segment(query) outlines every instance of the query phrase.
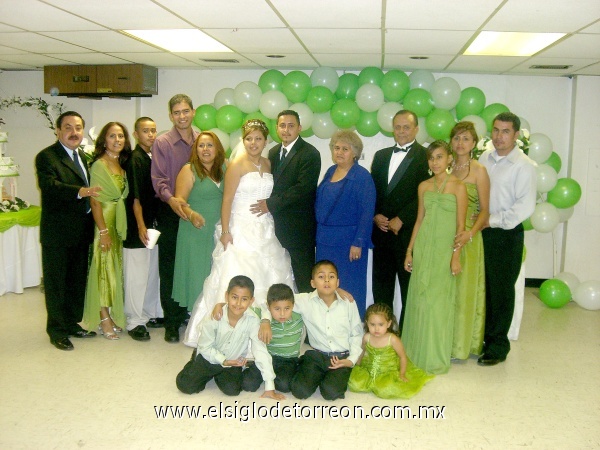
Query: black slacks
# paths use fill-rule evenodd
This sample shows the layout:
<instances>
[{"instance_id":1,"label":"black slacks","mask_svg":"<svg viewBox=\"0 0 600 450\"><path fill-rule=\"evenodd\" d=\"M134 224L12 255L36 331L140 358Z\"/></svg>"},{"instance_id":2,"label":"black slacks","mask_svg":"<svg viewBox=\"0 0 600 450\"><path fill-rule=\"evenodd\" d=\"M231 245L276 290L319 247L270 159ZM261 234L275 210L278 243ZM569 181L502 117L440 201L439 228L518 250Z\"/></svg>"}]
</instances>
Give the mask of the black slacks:
<instances>
[{"instance_id":1,"label":"black slacks","mask_svg":"<svg viewBox=\"0 0 600 450\"><path fill-rule=\"evenodd\" d=\"M207 361L200 353L195 358L188 362L176 377L176 384L178 389L182 392L188 394L198 393L204 390L207 383L214 378L217 386L225 395L232 396L238 396L242 390L242 367L231 367L225 368L218 364L213 364Z\"/></svg>"},{"instance_id":2,"label":"black slacks","mask_svg":"<svg viewBox=\"0 0 600 450\"><path fill-rule=\"evenodd\" d=\"M331 362L328 356L315 350L308 350L300 359L298 370L291 383L291 392L296 398L305 399L309 397L319 388L324 399L329 400L344 399L347 388L348 382L352 369L347 367L336 369L329 369Z\"/></svg>"},{"instance_id":3,"label":"black slacks","mask_svg":"<svg viewBox=\"0 0 600 450\"><path fill-rule=\"evenodd\" d=\"M275 373L275 388L277 391L286 393L291 391L291 383L293 378L296 373L298 365L298 358L285 358L276 356L272 356L273 369ZM262 375L255 363L243 372L243 391L254 392L258 390L263 381Z\"/></svg>"}]
</instances>

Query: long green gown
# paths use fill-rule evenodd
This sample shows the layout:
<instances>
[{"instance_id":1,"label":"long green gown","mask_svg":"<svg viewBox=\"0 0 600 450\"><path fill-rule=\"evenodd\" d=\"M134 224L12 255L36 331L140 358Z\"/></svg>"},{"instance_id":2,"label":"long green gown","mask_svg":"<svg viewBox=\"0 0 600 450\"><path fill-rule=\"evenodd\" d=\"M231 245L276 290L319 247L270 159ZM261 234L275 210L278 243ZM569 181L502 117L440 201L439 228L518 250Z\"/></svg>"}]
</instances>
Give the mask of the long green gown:
<instances>
[{"instance_id":1,"label":"long green gown","mask_svg":"<svg viewBox=\"0 0 600 450\"><path fill-rule=\"evenodd\" d=\"M400 360L394 348L389 344L381 348L374 348L367 339L364 356L360 363L353 368L348 384L349 390L353 392L373 392L377 397L388 399L407 399L412 397L420 391L424 384L435 376L429 375L417 367L408 359L405 375L409 382L402 381L399 376L400 368Z\"/></svg>"},{"instance_id":2,"label":"long green gown","mask_svg":"<svg viewBox=\"0 0 600 450\"><path fill-rule=\"evenodd\" d=\"M202 290L205 279L210 274L212 257L212 253L215 247L214 233L216 224L220 219L223 191L223 180L217 185L210 177L199 178L192 166L192 172L194 176L194 183L188 198L188 203L192 209L203 216L205 220L205 224L201 229L195 228L191 222L180 219L177 239L172 298L191 311Z\"/></svg>"},{"instance_id":3,"label":"long green gown","mask_svg":"<svg viewBox=\"0 0 600 450\"><path fill-rule=\"evenodd\" d=\"M408 302L402 338L408 357L420 368L431 374L442 374L449 370L452 349L456 287L456 279L451 273L450 265L456 226L456 213L457 205L455 195L428 191L424 195L425 215L414 244L413 253L413 268L408 293ZM442 193L445 182L440 189Z\"/></svg>"},{"instance_id":4,"label":"long green gown","mask_svg":"<svg viewBox=\"0 0 600 450\"><path fill-rule=\"evenodd\" d=\"M126 236L127 224L124 200L127 196L129 191L126 177L112 173L102 160L97 160L92 166L90 172L90 186L101 186L97 200L101 203L104 221L112 242L110 250L106 251L101 251L99 230L96 225L93 244L93 254L87 284L83 320L86 329L95 330L100 324L100 307L109 307L111 316L115 324L123 329L127 325L124 313L124 300L122 258L122 241Z\"/></svg>"},{"instance_id":5,"label":"long green gown","mask_svg":"<svg viewBox=\"0 0 600 450\"><path fill-rule=\"evenodd\" d=\"M472 241L463 247L461 255L462 272L457 277L457 288L452 357L460 359L467 359L471 353L477 355L482 353L485 319L485 276L483 243L481 233L477 232L472 238ZM468 205L465 230L471 230L474 223L471 217L479 212L479 198L476 184L470 183L465 183L468 196Z\"/></svg>"}]
</instances>

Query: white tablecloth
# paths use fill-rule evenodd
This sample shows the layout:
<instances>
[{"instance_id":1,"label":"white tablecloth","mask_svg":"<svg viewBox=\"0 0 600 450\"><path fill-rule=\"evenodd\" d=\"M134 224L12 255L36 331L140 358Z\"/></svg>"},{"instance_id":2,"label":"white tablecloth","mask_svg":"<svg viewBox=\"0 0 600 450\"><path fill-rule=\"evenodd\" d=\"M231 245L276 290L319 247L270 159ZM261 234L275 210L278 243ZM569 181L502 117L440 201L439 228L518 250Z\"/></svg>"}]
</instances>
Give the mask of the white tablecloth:
<instances>
[{"instance_id":1,"label":"white tablecloth","mask_svg":"<svg viewBox=\"0 0 600 450\"><path fill-rule=\"evenodd\" d=\"M0 296L7 292L22 293L24 288L40 285L42 273L41 266L41 246L39 242L39 226L33 227L23 227L19 225L14 225L6 231L0 234Z\"/></svg>"}]
</instances>

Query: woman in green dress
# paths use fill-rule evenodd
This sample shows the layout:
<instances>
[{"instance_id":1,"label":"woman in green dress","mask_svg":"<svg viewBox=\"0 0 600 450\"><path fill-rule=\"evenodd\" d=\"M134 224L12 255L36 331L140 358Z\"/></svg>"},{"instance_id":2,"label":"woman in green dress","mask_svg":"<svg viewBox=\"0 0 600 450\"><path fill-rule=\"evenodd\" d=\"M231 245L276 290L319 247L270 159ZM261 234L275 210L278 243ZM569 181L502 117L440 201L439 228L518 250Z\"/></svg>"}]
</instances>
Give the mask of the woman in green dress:
<instances>
[{"instance_id":1,"label":"woman in green dress","mask_svg":"<svg viewBox=\"0 0 600 450\"><path fill-rule=\"evenodd\" d=\"M199 134L194 144L189 163L182 168L177 178L175 195L188 205L183 208L188 220L180 219L178 232L172 298L190 311L202 290L205 278L209 275L211 269L212 253L215 246L214 233L216 224L220 218L223 193L223 180L225 172L225 151L219 139L213 132L206 131Z\"/></svg>"},{"instance_id":2,"label":"woman in green dress","mask_svg":"<svg viewBox=\"0 0 600 450\"><path fill-rule=\"evenodd\" d=\"M83 320L88 330L98 328L105 338L111 340L119 339L118 334L125 325L122 259L122 243L127 231L127 221L124 201L128 194L127 176L121 165L131 156L131 148L128 131L124 125L118 122L109 122L102 129L96 141L90 173L90 186L100 186L99 196L90 198L90 205L96 226L93 247L93 254L87 284Z\"/></svg>"},{"instance_id":3,"label":"woman in green dress","mask_svg":"<svg viewBox=\"0 0 600 450\"><path fill-rule=\"evenodd\" d=\"M485 319L485 279L484 252L481 231L489 216L489 201L490 183L486 168L472 158L473 150L479 140L473 122L464 121L456 124L450 134L452 148L454 155L452 166L453 172L466 186L468 197L468 203L465 230L455 236L455 248L463 248L461 260L463 271L457 278L452 357L456 359L467 359L470 354L478 355L482 353Z\"/></svg>"},{"instance_id":4,"label":"woman in green dress","mask_svg":"<svg viewBox=\"0 0 600 450\"><path fill-rule=\"evenodd\" d=\"M408 303L402 337L409 359L418 367L431 374L447 373L450 364L453 334L455 299L456 276L462 271L460 261L461 246L453 250L455 235L464 230L467 205L467 193L464 184L456 177L449 172L452 159L450 147L446 142L440 140L432 143L427 149L428 164L433 177L421 183L418 189L418 209L417 218L408 248L404 268L412 273L408 291Z\"/></svg>"}]
</instances>

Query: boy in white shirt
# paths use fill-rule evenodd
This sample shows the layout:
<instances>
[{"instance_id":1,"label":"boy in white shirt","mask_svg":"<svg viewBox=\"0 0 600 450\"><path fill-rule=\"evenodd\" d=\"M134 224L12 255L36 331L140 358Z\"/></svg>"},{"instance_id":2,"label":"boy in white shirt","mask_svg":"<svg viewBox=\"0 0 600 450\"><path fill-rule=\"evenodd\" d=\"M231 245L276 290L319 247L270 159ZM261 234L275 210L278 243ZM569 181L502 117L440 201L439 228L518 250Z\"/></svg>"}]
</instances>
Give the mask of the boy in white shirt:
<instances>
[{"instance_id":1,"label":"boy in white shirt","mask_svg":"<svg viewBox=\"0 0 600 450\"><path fill-rule=\"evenodd\" d=\"M261 319L248 307L254 302L254 284L250 278L240 275L231 279L225 295L224 320L214 320L208 314L202 322L197 351L176 378L176 383L179 390L188 394L197 393L203 390L212 377L221 391L226 395L235 396L242 392L243 376L243 369L246 364L245 354L248 348L248 342L251 341L256 365L259 369L265 382L265 393L261 396L279 400L286 398L274 390L275 375L272 366L272 359L264 343L257 338Z\"/></svg>"}]
</instances>

